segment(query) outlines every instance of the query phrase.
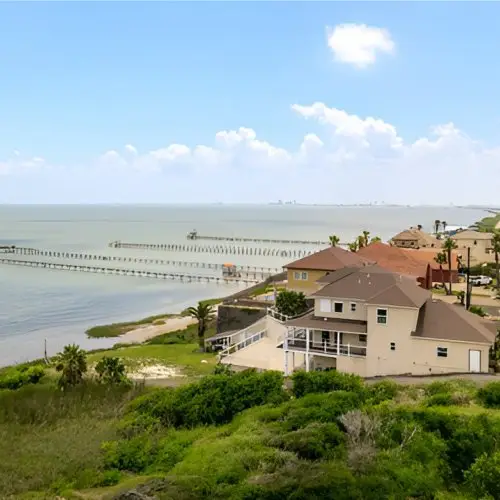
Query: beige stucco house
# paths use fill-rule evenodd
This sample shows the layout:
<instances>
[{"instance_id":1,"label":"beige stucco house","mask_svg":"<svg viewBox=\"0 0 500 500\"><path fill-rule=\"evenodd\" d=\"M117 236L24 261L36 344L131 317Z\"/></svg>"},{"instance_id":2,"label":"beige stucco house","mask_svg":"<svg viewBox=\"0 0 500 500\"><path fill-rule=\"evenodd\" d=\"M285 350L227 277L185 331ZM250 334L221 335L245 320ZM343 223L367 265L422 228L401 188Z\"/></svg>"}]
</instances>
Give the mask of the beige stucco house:
<instances>
[{"instance_id":1,"label":"beige stucco house","mask_svg":"<svg viewBox=\"0 0 500 500\"><path fill-rule=\"evenodd\" d=\"M389 242L393 245L400 248L411 248L415 249L424 248L441 248L441 241L430 234L425 232L418 228L411 227L411 228L404 230L393 237Z\"/></svg>"},{"instance_id":2,"label":"beige stucco house","mask_svg":"<svg viewBox=\"0 0 500 500\"><path fill-rule=\"evenodd\" d=\"M317 281L330 272L336 271L345 267L357 267L373 263L373 261L339 247L329 247L327 248L295 261L284 266L287 272L287 288L298 292L311 293L317 290L321 287Z\"/></svg>"},{"instance_id":3,"label":"beige stucco house","mask_svg":"<svg viewBox=\"0 0 500 500\"><path fill-rule=\"evenodd\" d=\"M464 259L467 257L467 248L470 248L471 264L473 266L485 263L491 263L495 262L494 253L492 249L493 245L492 238L492 234L487 232L482 232L470 230L464 230L455 234L452 238L456 243L459 251Z\"/></svg>"},{"instance_id":4,"label":"beige stucco house","mask_svg":"<svg viewBox=\"0 0 500 500\"><path fill-rule=\"evenodd\" d=\"M367 377L404 374L423 375L446 373L489 372L489 349L495 338L496 325L468 312L464 308L433 299L430 292L418 286L415 279L390 272L376 265L338 270L321 279L322 288L309 295L314 301L314 310L302 317L290 320L285 323L287 329L281 346L284 353L284 371L287 375L297 367L297 356L303 357L305 370L330 368Z\"/></svg>"}]
</instances>

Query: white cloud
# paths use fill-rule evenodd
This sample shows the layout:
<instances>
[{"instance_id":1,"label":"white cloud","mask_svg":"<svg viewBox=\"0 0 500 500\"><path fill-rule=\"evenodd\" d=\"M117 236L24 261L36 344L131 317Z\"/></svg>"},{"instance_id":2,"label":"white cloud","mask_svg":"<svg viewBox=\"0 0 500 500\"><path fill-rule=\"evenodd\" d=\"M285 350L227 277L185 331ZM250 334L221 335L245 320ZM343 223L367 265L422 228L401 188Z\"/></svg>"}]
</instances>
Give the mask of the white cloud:
<instances>
[{"instance_id":1,"label":"white cloud","mask_svg":"<svg viewBox=\"0 0 500 500\"><path fill-rule=\"evenodd\" d=\"M379 53L393 54L395 50L395 44L390 34L387 30L380 28L368 26L364 24L342 24L331 28L327 28L327 42L329 47L332 51L336 60L343 63L351 64L359 68L364 68L374 63Z\"/></svg>"},{"instance_id":2,"label":"white cloud","mask_svg":"<svg viewBox=\"0 0 500 500\"><path fill-rule=\"evenodd\" d=\"M137 149L132 145L130 144L126 144L124 148L126 152L131 154L133 155L137 155L138 153Z\"/></svg>"},{"instance_id":3,"label":"white cloud","mask_svg":"<svg viewBox=\"0 0 500 500\"><path fill-rule=\"evenodd\" d=\"M308 133L293 147L287 149L259 138L253 129L243 127L216 133L212 144L190 146L183 144L169 144L142 154L132 154L125 146L123 154L116 150L111 150L98 157L94 165L53 168L40 158L25 159L20 156L0 163L0 201L54 201L55 196L66 196L69 202L115 202L216 201L263 202L279 199L294 199L305 202L349 203L375 201L402 203L497 203L500 190L500 147L491 148L470 137L452 123L430 126L428 134L413 141L404 140L393 125L378 117L360 116L318 102L307 105L292 104L293 115L307 124L313 119L323 127L317 134ZM484 179L474 189L467 188L470 179ZM61 185L56 194L51 188Z\"/></svg>"}]
</instances>

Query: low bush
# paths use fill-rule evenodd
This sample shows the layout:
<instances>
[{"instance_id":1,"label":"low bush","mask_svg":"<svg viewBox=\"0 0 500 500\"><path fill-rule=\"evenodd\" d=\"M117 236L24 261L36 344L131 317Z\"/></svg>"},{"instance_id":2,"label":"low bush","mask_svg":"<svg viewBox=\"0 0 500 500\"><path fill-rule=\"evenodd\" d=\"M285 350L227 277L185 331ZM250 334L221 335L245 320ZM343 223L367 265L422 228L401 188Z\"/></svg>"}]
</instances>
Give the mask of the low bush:
<instances>
[{"instance_id":1,"label":"low bush","mask_svg":"<svg viewBox=\"0 0 500 500\"><path fill-rule=\"evenodd\" d=\"M490 382L483 387L478 390L477 395L478 400L480 401L482 405L488 408L500 408L500 382Z\"/></svg>"},{"instance_id":2,"label":"low bush","mask_svg":"<svg viewBox=\"0 0 500 500\"><path fill-rule=\"evenodd\" d=\"M26 385L39 383L45 373L45 367L42 365L25 366L23 366L6 370L0 375L0 389L5 389L16 390Z\"/></svg>"},{"instance_id":3,"label":"low bush","mask_svg":"<svg viewBox=\"0 0 500 500\"><path fill-rule=\"evenodd\" d=\"M165 427L193 427L199 425L219 425L230 421L236 414L250 407L271 403L280 403L289 398L283 388L283 376L278 372L271 372L257 373L250 370L230 375L224 374L207 376L198 382L174 389L159 389L140 398L133 403L130 409L133 415L142 418L146 415L155 419ZM134 417L129 415L130 425L134 425Z\"/></svg>"},{"instance_id":4,"label":"low bush","mask_svg":"<svg viewBox=\"0 0 500 500\"><path fill-rule=\"evenodd\" d=\"M426 402L427 406L450 406L455 404L454 399L452 394L448 392L438 393L433 395L428 398Z\"/></svg>"},{"instance_id":5,"label":"low bush","mask_svg":"<svg viewBox=\"0 0 500 500\"><path fill-rule=\"evenodd\" d=\"M311 393L324 393L338 390L345 391L353 391L359 394L366 394L365 386L362 378L356 375L343 373L333 370L331 371L314 371L310 372L300 371L295 372L292 377L293 385L293 392L294 396L299 398Z\"/></svg>"},{"instance_id":6,"label":"low bush","mask_svg":"<svg viewBox=\"0 0 500 500\"><path fill-rule=\"evenodd\" d=\"M394 399L397 396L401 389L401 386L397 383L393 381L389 380L383 380L372 385L368 387L368 395L370 402L375 405L385 401Z\"/></svg>"},{"instance_id":7,"label":"low bush","mask_svg":"<svg viewBox=\"0 0 500 500\"><path fill-rule=\"evenodd\" d=\"M500 452L496 452L490 456L486 454L481 455L472 465L470 469L465 474L465 478L466 484L475 498L489 498L496 499L500 498Z\"/></svg>"}]
</instances>

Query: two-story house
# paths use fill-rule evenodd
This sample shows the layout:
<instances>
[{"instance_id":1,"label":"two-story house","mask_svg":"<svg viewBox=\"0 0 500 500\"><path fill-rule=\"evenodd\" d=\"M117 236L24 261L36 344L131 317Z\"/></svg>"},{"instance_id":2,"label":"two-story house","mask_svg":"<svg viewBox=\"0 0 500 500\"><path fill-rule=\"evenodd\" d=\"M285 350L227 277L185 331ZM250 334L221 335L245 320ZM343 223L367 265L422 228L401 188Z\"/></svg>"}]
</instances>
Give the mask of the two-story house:
<instances>
[{"instance_id":1,"label":"two-story house","mask_svg":"<svg viewBox=\"0 0 500 500\"><path fill-rule=\"evenodd\" d=\"M456 233L452 238L455 242L463 258L466 258L467 254L467 248L471 248L470 255L471 265L473 266L485 263L490 263L495 262L494 253L492 249L493 245L492 238L492 233L469 230L465 230Z\"/></svg>"},{"instance_id":2,"label":"two-story house","mask_svg":"<svg viewBox=\"0 0 500 500\"><path fill-rule=\"evenodd\" d=\"M321 280L323 287L309 296L315 303L314 311L302 317L286 322L287 330L283 340L284 360L284 372L290 373L289 366L296 366L296 355L304 356L304 366L306 370L330 368L367 377L405 374L420 375L442 373L488 372L490 346L494 343L496 326L493 322L488 322L458 306L433 299L430 292L417 285L415 279L390 272L377 265L358 268L347 268L330 274Z\"/></svg>"},{"instance_id":3,"label":"two-story house","mask_svg":"<svg viewBox=\"0 0 500 500\"><path fill-rule=\"evenodd\" d=\"M389 242L393 245L400 248L411 248L415 249L422 248L441 248L441 241L428 233L425 232L418 228L411 227L411 228L404 230L393 237Z\"/></svg>"},{"instance_id":4,"label":"two-story house","mask_svg":"<svg viewBox=\"0 0 500 500\"><path fill-rule=\"evenodd\" d=\"M360 267L374 262L362 256L339 247L329 247L283 266L287 272L287 288L295 291L307 293L311 293L319 289L318 280L327 274L346 267Z\"/></svg>"}]
</instances>

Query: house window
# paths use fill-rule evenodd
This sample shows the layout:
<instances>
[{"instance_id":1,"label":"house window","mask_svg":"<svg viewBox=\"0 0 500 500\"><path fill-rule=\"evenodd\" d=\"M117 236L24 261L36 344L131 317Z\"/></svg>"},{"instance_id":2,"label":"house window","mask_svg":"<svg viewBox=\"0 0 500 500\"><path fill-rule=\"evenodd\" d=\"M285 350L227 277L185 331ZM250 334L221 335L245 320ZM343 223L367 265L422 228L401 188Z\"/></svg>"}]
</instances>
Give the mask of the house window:
<instances>
[{"instance_id":1,"label":"house window","mask_svg":"<svg viewBox=\"0 0 500 500\"><path fill-rule=\"evenodd\" d=\"M297 280L307 280L308 278L308 273L306 272L294 272L294 279Z\"/></svg>"},{"instance_id":2,"label":"house window","mask_svg":"<svg viewBox=\"0 0 500 500\"><path fill-rule=\"evenodd\" d=\"M367 335L359 335L359 339L360 343L366 343L367 341Z\"/></svg>"},{"instance_id":3,"label":"house window","mask_svg":"<svg viewBox=\"0 0 500 500\"><path fill-rule=\"evenodd\" d=\"M438 347L437 350L437 356L440 357L447 357L448 355L448 348Z\"/></svg>"},{"instance_id":4,"label":"house window","mask_svg":"<svg viewBox=\"0 0 500 500\"><path fill-rule=\"evenodd\" d=\"M351 302L350 307L351 312L356 312L357 305L356 303L352 303Z\"/></svg>"},{"instance_id":5,"label":"house window","mask_svg":"<svg viewBox=\"0 0 500 500\"><path fill-rule=\"evenodd\" d=\"M395 342L391 342L390 345L390 350L394 351L396 350L396 346Z\"/></svg>"},{"instance_id":6,"label":"house window","mask_svg":"<svg viewBox=\"0 0 500 500\"><path fill-rule=\"evenodd\" d=\"M380 324L385 324L387 323L387 319L388 313L387 309L377 309L377 323Z\"/></svg>"},{"instance_id":7,"label":"house window","mask_svg":"<svg viewBox=\"0 0 500 500\"><path fill-rule=\"evenodd\" d=\"M343 303L341 302L335 302L334 305L334 312L337 313L343 313Z\"/></svg>"},{"instance_id":8,"label":"house window","mask_svg":"<svg viewBox=\"0 0 500 500\"><path fill-rule=\"evenodd\" d=\"M331 301L328 299L320 299L319 306L320 312L329 313L331 313Z\"/></svg>"},{"instance_id":9,"label":"house window","mask_svg":"<svg viewBox=\"0 0 500 500\"><path fill-rule=\"evenodd\" d=\"M476 245L477 245L477 240L474 240L473 244Z\"/></svg>"}]
</instances>

